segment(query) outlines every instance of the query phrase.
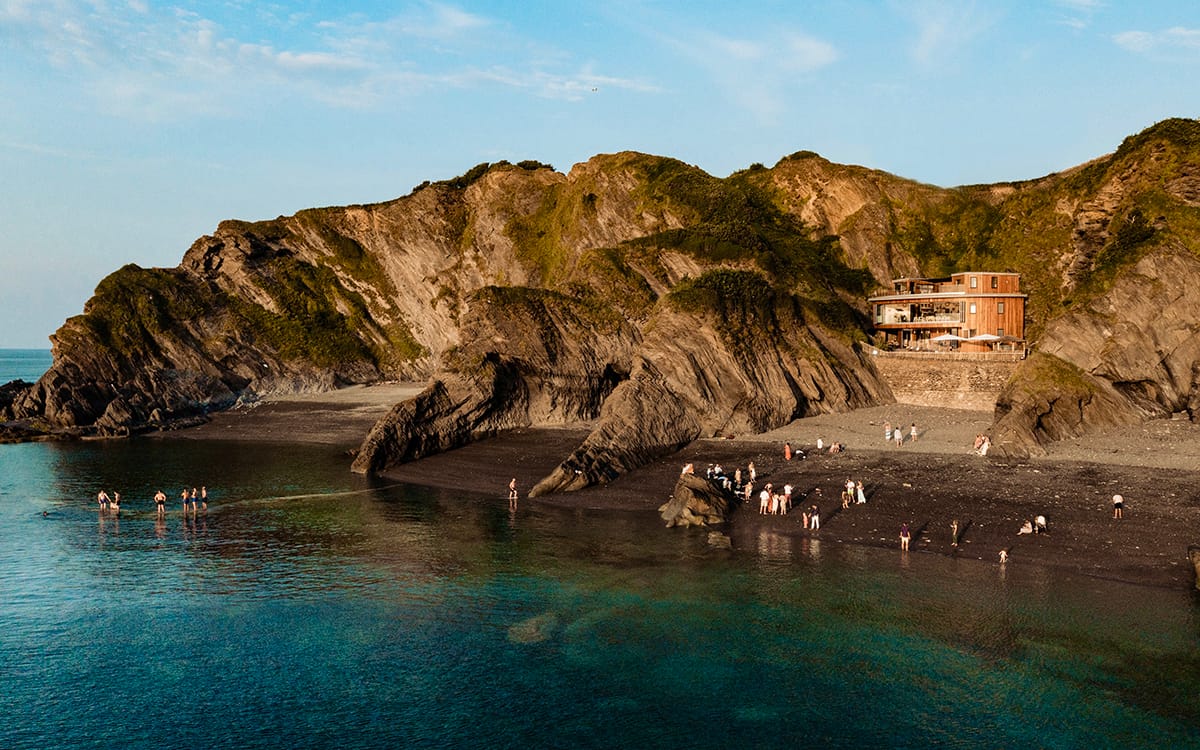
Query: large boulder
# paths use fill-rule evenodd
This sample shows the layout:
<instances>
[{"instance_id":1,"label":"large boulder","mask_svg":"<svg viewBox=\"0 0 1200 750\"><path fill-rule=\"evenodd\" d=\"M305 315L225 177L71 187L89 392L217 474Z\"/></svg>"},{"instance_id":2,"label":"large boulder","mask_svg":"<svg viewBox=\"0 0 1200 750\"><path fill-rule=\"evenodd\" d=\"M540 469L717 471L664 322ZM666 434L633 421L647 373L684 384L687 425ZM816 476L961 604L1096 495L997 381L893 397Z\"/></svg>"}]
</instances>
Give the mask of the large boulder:
<instances>
[{"instance_id":1,"label":"large boulder","mask_svg":"<svg viewBox=\"0 0 1200 750\"><path fill-rule=\"evenodd\" d=\"M705 526L727 522L733 503L733 495L708 479L691 474L681 474L669 500L658 509L667 527L684 526Z\"/></svg>"}]
</instances>

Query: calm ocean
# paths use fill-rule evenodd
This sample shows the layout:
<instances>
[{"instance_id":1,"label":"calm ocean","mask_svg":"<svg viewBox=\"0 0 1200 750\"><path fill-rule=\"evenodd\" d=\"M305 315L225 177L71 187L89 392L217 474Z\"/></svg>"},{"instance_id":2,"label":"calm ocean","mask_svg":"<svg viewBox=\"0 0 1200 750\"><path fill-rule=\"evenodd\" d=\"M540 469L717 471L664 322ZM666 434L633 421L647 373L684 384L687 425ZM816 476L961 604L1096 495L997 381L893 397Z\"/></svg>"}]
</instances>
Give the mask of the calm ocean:
<instances>
[{"instance_id":1,"label":"calm ocean","mask_svg":"<svg viewBox=\"0 0 1200 750\"><path fill-rule=\"evenodd\" d=\"M0 348L0 386L16 379L20 379L30 382L36 381L50 366L52 361L50 349L8 349Z\"/></svg>"},{"instance_id":2,"label":"calm ocean","mask_svg":"<svg viewBox=\"0 0 1200 750\"><path fill-rule=\"evenodd\" d=\"M1168 748L1200 746L1200 605L1195 594L1064 576L1028 566L991 564L765 535L751 549L710 548L703 532L661 528L654 513L598 513L544 508L526 501L512 514L503 499L367 481L347 471L346 458L335 449L146 438L0 447L0 748L722 748L739 747ZM183 515L176 500L181 487L208 485L211 508L194 520ZM93 498L101 487L126 498L120 518L98 513ZM160 487L171 497L166 518L157 521L151 496Z\"/></svg>"}]
</instances>

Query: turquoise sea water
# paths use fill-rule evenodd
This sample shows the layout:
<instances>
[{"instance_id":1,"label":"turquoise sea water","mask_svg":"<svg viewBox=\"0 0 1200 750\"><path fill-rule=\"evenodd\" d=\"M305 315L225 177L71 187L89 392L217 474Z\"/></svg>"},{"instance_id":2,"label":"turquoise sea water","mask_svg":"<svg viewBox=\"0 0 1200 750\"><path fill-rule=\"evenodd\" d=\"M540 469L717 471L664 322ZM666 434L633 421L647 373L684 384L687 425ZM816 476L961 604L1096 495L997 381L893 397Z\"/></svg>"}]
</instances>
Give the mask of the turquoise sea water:
<instances>
[{"instance_id":1,"label":"turquoise sea water","mask_svg":"<svg viewBox=\"0 0 1200 750\"><path fill-rule=\"evenodd\" d=\"M1200 747L1200 606L1192 593L1065 577L1036 568L991 564L765 535L748 549L715 550L702 532L662 529L653 513L581 512L544 508L527 501L511 514L504 499L369 482L346 471L345 458L330 449L141 438L123 441L0 445L0 748L783 747ZM211 509L192 521L177 506L180 487L208 485ZM126 502L119 518L99 513L93 499L99 488L122 492ZM167 518L157 522L150 497L160 486L171 498Z\"/></svg>"},{"instance_id":2,"label":"turquoise sea water","mask_svg":"<svg viewBox=\"0 0 1200 750\"><path fill-rule=\"evenodd\" d=\"M52 361L50 349L8 349L0 348L0 385L4 384L16 379L20 379L30 382L36 381L50 366Z\"/></svg>"}]
</instances>

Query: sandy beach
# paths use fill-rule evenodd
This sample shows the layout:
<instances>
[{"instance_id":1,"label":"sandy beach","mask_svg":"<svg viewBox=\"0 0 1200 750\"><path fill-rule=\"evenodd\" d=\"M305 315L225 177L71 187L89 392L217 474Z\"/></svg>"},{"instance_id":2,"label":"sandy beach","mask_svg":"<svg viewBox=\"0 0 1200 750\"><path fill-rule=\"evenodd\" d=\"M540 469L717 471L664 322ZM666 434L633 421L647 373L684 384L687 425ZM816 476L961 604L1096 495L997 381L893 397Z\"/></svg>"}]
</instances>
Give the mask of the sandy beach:
<instances>
[{"instance_id":1,"label":"sandy beach","mask_svg":"<svg viewBox=\"0 0 1200 750\"><path fill-rule=\"evenodd\" d=\"M991 425L991 413L895 404L803 419L765 434L700 440L607 485L552 497L521 501L647 514L647 523L661 523L656 510L670 495L683 463L693 462L699 472L718 462L729 473L754 461L761 481L796 487L796 506L818 504L823 518L820 531L804 530L800 514L762 516L755 507L739 506L720 531L729 536L734 548L756 548L781 535L817 538L823 542L898 548L899 527L907 522L914 533L909 554L942 554L997 566L1001 549L1008 553L1007 566L1030 564L1147 585L1191 588L1194 574L1186 558L1187 545L1200 543L1200 427L1185 420L1162 420L1051 446L1048 456L1017 460L971 453L973 438ZM419 391L420 384L395 384L265 400L252 408L215 414L210 424L171 435L188 438L316 442L353 450L371 425L397 401ZM588 426L525 428L388 471L390 479L504 498L509 479L515 476L523 493L556 465L588 433ZM918 438L899 447L884 441L884 422L918 427ZM862 480L868 503L842 508L838 493L847 479ZM1017 534L1024 521L1045 515L1049 534ZM844 443L847 451L833 455L815 450L817 439ZM1127 498L1124 519L1113 520L1112 497L1117 492ZM806 455L788 462L782 453L785 440ZM951 522L958 520L957 545L951 537Z\"/></svg>"}]
</instances>

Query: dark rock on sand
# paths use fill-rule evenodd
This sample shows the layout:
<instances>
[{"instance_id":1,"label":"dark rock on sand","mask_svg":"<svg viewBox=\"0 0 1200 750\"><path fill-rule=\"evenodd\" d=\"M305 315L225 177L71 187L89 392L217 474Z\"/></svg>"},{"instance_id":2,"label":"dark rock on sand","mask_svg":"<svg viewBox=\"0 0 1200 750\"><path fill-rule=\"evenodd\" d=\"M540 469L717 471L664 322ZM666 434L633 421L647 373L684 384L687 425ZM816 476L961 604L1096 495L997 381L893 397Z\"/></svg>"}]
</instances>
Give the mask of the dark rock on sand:
<instances>
[{"instance_id":1,"label":"dark rock on sand","mask_svg":"<svg viewBox=\"0 0 1200 750\"><path fill-rule=\"evenodd\" d=\"M681 474L669 500L658 509L660 514L668 527L683 526L706 526L725 522L728 518L734 502L732 494L709 480L693 474Z\"/></svg>"}]
</instances>

